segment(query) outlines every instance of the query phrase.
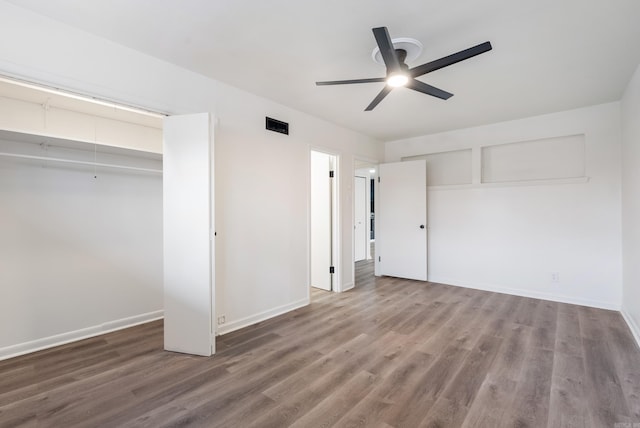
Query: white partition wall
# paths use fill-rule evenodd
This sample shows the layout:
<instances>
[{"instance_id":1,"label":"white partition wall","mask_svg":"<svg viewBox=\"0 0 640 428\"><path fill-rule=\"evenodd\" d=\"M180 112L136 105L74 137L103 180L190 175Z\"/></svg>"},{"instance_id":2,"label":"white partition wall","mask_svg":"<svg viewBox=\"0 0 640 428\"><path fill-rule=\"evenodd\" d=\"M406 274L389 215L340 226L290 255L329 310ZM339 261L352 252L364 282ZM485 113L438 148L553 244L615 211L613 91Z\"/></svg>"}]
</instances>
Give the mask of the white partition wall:
<instances>
[{"instance_id":1,"label":"white partition wall","mask_svg":"<svg viewBox=\"0 0 640 428\"><path fill-rule=\"evenodd\" d=\"M201 114L167 117L164 122L163 162L164 170L163 183L164 229L164 345L166 350L208 356L215 352L215 333L213 329L214 309L214 277L213 212L213 133L210 114Z\"/></svg>"}]
</instances>

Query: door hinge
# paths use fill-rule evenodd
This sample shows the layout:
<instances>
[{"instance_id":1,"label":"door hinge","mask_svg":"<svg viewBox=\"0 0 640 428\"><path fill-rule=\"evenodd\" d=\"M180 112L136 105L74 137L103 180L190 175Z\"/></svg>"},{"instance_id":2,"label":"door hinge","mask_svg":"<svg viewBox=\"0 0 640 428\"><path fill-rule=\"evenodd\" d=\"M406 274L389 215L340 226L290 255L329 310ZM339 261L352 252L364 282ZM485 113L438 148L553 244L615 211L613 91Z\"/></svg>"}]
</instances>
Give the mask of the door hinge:
<instances>
[{"instance_id":1,"label":"door hinge","mask_svg":"<svg viewBox=\"0 0 640 428\"><path fill-rule=\"evenodd\" d=\"M335 269L334 266L330 266L329 268L329 272L330 274L334 274L335 273Z\"/></svg>"},{"instance_id":2,"label":"door hinge","mask_svg":"<svg viewBox=\"0 0 640 428\"><path fill-rule=\"evenodd\" d=\"M378 178L378 183L380 183L380 175Z\"/></svg>"},{"instance_id":3,"label":"door hinge","mask_svg":"<svg viewBox=\"0 0 640 428\"><path fill-rule=\"evenodd\" d=\"M332 171L329 171L329 177L332 178L334 177L334 171L330 170Z\"/></svg>"},{"instance_id":4,"label":"door hinge","mask_svg":"<svg viewBox=\"0 0 640 428\"><path fill-rule=\"evenodd\" d=\"M380 262L381 262L381 258L379 255L378 260Z\"/></svg>"}]
</instances>

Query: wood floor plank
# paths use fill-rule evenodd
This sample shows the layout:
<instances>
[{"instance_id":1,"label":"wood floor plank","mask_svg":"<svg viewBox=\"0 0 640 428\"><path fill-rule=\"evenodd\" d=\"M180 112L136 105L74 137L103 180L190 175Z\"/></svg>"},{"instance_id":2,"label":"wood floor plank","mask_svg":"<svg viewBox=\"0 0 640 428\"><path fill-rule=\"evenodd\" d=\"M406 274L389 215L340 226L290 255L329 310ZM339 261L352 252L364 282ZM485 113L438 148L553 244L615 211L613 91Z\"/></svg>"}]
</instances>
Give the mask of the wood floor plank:
<instances>
[{"instance_id":1,"label":"wood floor plank","mask_svg":"<svg viewBox=\"0 0 640 428\"><path fill-rule=\"evenodd\" d=\"M429 411L417 426L434 427L460 427L464 422L470 407L484 382L488 371L491 366L503 339L493 336L483 335L476 345L465 358L461 367L448 383L443 393L431 404L426 404L425 407L429 407Z\"/></svg>"},{"instance_id":2,"label":"wood floor plank","mask_svg":"<svg viewBox=\"0 0 640 428\"><path fill-rule=\"evenodd\" d=\"M623 322L618 320L610 323L607 328L610 343L614 358L613 363L624 393L626 398L630 418L634 421L640 421L640 349L633 339L628 328Z\"/></svg>"},{"instance_id":3,"label":"wood floor plank","mask_svg":"<svg viewBox=\"0 0 640 428\"><path fill-rule=\"evenodd\" d=\"M485 378L495 358L503 339L487 335L483 335L476 345L465 359L463 365L453 378L449 384L443 395L453 401L460 402L466 409L470 406Z\"/></svg>"},{"instance_id":4,"label":"wood floor plank","mask_svg":"<svg viewBox=\"0 0 640 428\"><path fill-rule=\"evenodd\" d=\"M525 366L525 355L529 352L532 341L532 328L520 324L510 323L511 329L503 335L502 342L494 360L488 371L485 379L480 388L476 397L469 407L469 412L463 424L466 427L500 426L500 421L504 419L504 414L513 400L513 396L522 371Z\"/></svg>"},{"instance_id":5,"label":"wood floor plank","mask_svg":"<svg viewBox=\"0 0 640 428\"><path fill-rule=\"evenodd\" d=\"M473 401L461 426L466 428L499 427L502 420L507 409L506 403L511 403L516 387L517 382L509 378L488 374L481 386L476 397Z\"/></svg>"},{"instance_id":6,"label":"wood floor plank","mask_svg":"<svg viewBox=\"0 0 640 428\"><path fill-rule=\"evenodd\" d=\"M481 305L488 297L488 295L479 297L475 296L469 299L461 306L456 307L455 311L450 313L446 322L442 325L437 326L436 332L429 337L420 347L420 350L428 353L444 349L451 344L468 349L472 348L478 338L478 325L475 320L481 315Z\"/></svg>"},{"instance_id":7,"label":"wood floor plank","mask_svg":"<svg viewBox=\"0 0 640 428\"><path fill-rule=\"evenodd\" d=\"M520 324L528 326L533 326L534 324L536 312L538 305L542 302L538 299L521 299L518 309L516 313L516 317L514 322Z\"/></svg>"},{"instance_id":8,"label":"wood floor plank","mask_svg":"<svg viewBox=\"0 0 640 428\"><path fill-rule=\"evenodd\" d=\"M512 324L515 323L516 318L520 304L523 299L521 297L502 294L499 294L502 304L494 313L490 315L490 319L488 323L488 327L493 335L500 337L510 330Z\"/></svg>"},{"instance_id":9,"label":"wood floor plank","mask_svg":"<svg viewBox=\"0 0 640 428\"><path fill-rule=\"evenodd\" d=\"M536 318L533 325L533 341L532 346L539 347L549 350L554 350L555 346L558 314L557 303L545 301L541 301L537 308L535 316Z\"/></svg>"},{"instance_id":10,"label":"wood floor plank","mask_svg":"<svg viewBox=\"0 0 640 428\"><path fill-rule=\"evenodd\" d=\"M520 374L512 402L508 411L503 419L504 426L533 427L543 427L547 426L554 356L553 351L537 347L529 347L525 356L525 364Z\"/></svg>"},{"instance_id":11,"label":"wood floor plank","mask_svg":"<svg viewBox=\"0 0 640 428\"><path fill-rule=\"evenodd\" d=\"M355 405L366 396L375 385L377 378L376 376L365 371L360 371L354 375L340 388L291 425L292 428L300 428L330 426L334 424Z\"/></svg>"},{"instance_id":12,"label":"wood floor plank","mask_svg":"<svg viewBox=\"0 0 640 428\"><path fill-rule=\"evenodd\" d=\"M554 348L555 352L559 352L568 355L582 357L582 338L577 307L573 305L561 305L557 315L556 343Z\"/></svg>"},{"instance_id":13,"label":"wood floor plank","mask_svg":"<svg viewBox=\"0 0 640 428\"><path fill-rule=\"evenodd\" d=\"M404 396L406 395L407 385L429 366L433 360L433 356L416 351L411 353L408 357L399 362L396 368L386 376L375 391L375 395L385 402L396 404L401 404Z\"/></svg>"},{"instance_id":14,"label":"wood floor plank","mask_svg":"<svg viewBox=\"0 0 640 428\"><path fill-rule=\"evenodd\" d=\"M403 338L394 332L390 332L376 340L372 341L370 337L363 335L364 339L370 342L368 346L361 343L349 342L350 349L345 349L335 355L329 355L316 362L296 374L295 379L287 379L279 384L265 391L265 395L272 397L279 405L263 417L255 420L251 425L256 427L285 426L292 422L295 417L299 417L309 411L314 406L331 394L358 371L364 371L371 373L371 368L380 373L385 373L380 369L382 360L386 360L389 353L389 348L395 348L396 344ZM320 379L310 384L308 380L313 378ZM333 365L327 360L335 360ZM378 373L372 373L379 377Z\"/></svg>"},{"instance_id":15,"label":"wood floor plank","mask_svg":"<svg viewBox=\"0 0 640 428\"><path fill-rule=\"evenodd\" d=\"M39 420L37 412L37 407L34 405L30 411L26 411L16 406L7 407L0 409L0 420L2 423L0 426L7 427L19 427L34 428L39 426Z\"/></svg>"},{"instance_id":16,"label":"wood floor plank","mask_svg":"<svg viewBox=\"0 0 640 428\"><path fill-rule=\"evenodd\" d=\"M468 412L468 409L456 399L448 399L441 396L433 406L428 414L418 426L420 428L456 428L461 426Z\"/></svg>"},{"instance_id":17,"label":"wood floor plank","mask_svg":"<svg viewBox=\"0 0 640 428\"><path fill-rule=\"evenodd\" d=\"M313 379L322 378L335 369L341 366L345 363L358 352L363 350L368 351L367 345L371 344L372 338L364 333L337 347L331 352L313 362L298 372L293 376L287 377L280 382L262 391L262 393L276 401L280 401L287 397L294 396L295 394L309 385L308 379Z\"/></svg>"},{"instance_id":18,"label":"wood floor plank","mask_svg":"<svg viewBox=\"0 0 640 428\"><path fill-rule=\"evenodd\" d=\"M606 323L602 320L607 316L606 311L598 310L594 308L584 307L578 307L577 310L580 326L581 336L586 339L595 340L599 340L605 336L606 328Z\"/></svg>"},{"instance_id":19,"label":"wood floor plank","mask_svg":"<svg viewBox=\"0 0 640 428\"><path fill-rule=\"evenodd\" d=\"M384 416L394 404L386 402L380 399L374 394L370 393L353 408L346 413L333 427L340 428L372 427L376 426L389 427L393 426L383 421Z\"/></svg>"},{"instance_id":20,"label":"wood floor plank","mask_svg":"<svg viewBox=\"0 0 640 428\"><path fill-rule=\"evenodd\" d=\"M365 370L382 378L387 376L394 370L403 364L404 360L413 355L407 351L415 348L415 342L408 340L407 336L390 331L379 339L379 346L374 357L363 368Z\"/></svg>"},{"instance_id":21,"label":"wood floor plank","mask_svg":"<svg viewBox=\"0 0 640 428\"><path fill-rule=\"evenodd\" d=\"M171 413L157 411L156 409L138 406L130 411L139 418L144 420L151 425L186 426L226 426L216 424L243 406L248 397L252 399L260 398L261 392L272 382L278 382L321 356L313 350L301 351L294 359L282 361L278 364L265 364L261 370L248 369L238 375L241 379L225 378L221 383L211 379L185 391L178 398L171 394L169 399L173 407L177 406L179 410ZM156 399L162 399L168 395L160 390ZM110 418L109 425L114 422ZM184 387L190 386L185 382Z\"/></svg>"},{"instance_id":22,"label":"wood floor plank","mask_svg":"<svg viewBox=\"0 0 640 428\"><path fill-rule=\"evenodd\" d=\"M136 395L127 388L119 385L115 388L109 385L95 389L93 393L85 399L69 403L67 399L62 401L59 407L50 407L44 419L49 420L53 426L81 426L85 424L89 426L114 427L120 426L129 419L134 419L142 412L164 406L181 397L208 384L214 379L218 380L225 375L223 367L218 366L208 370L200 372L187 377L175 376L172 382L155 385L150 385L148 394L142 395Z\"/></svg>"},{"instance_id":23,"label":"wood floor plank","mask_svg":"<svg viewBox=\"0 0 640 428\"><path fill-rule=\"evenodd\" d=\"M338 426L364 426L359 424L373 420L388 423L387 419L398 409L404 407L404 400L409 396L411 389L414 389L419 381L419 376L430 365L433 360L432 356L419 352L415 352L398 362L397 368L385 376L378 375L379 382L364 399L343 415L337 423ZM397 426L396 420L390 426Z\"/></svg>"},{"instance_id":24,"label":"wood floor plank","mask_svg":"<svg viewBox=\"0 0 640 428\"><path fill-rule=\"evenodd\" d=\"M554 357L554 365L552 379L549 412L548 427L573 428L581 428L595 426L595 422L591 420L587 406L588 398L584 383L580 380L585 378L584 363L582 357L570 355L558 351Z\"/></svg>"},{"instance_id":25,"label":"wood floor plank","mask_svg":"<svg viewBox=\"0 0 640 428\"><path fill-rule=\"evenodd\" d=\"M471 351L451 346L441 356L431 364L427 370L422 373L418 373L413 380L405 385L402 399L396 402L402 404L395 406L384 413L383 418L388 424L398 427L417 427L426 416L431 407L437 400L454 377L456 373L460 371L463 362Z\"/></svg>"},{"instance_id":26,"label":"wood floor plank","mask_svg":"<svg viewBox=\"0 0 640 428\"><path fill-rule=\"evenodd\" d=\"M588 408L591 413L591 417L595 424L603 426L612 426L616 423L628 423L632 422L625 395L622 389L619 376L614 363L614 357L607 342L584 338L583 343L585 370L587 376Z\"/></svg>"},{"instance_id":27,"label":"wood floor plank","mask_svg":"<svg viewBox=\"0 0 640 428\"><path fill-rule=\"evenodd\" d=\"M530 350L532 339L532 328L514 323L508 333L503 336L503 340L500 348L492 365L489 369L489 373L493 378L498 379L502 378L517 382L521 375L522 370L525 365L525 357Z\"/></svg>"},{"instance_id":28,"label":"wood floor plank","mask_svg":"<svg viewBox=\"0 0 640 428\"><path fill-rule=\"evenodd\" d=\"M320 426L393 428L422 426L437 427L613 427L615 423L640 423L640 352L625 322L616 312L426 282L372 276L372 261L356 263L356 288L341 294L312 289L311 305L217 338L218 353L209 359L164 351L162 320L0 362L0 427L219 427Z\"/></svg>"}]
</instances>

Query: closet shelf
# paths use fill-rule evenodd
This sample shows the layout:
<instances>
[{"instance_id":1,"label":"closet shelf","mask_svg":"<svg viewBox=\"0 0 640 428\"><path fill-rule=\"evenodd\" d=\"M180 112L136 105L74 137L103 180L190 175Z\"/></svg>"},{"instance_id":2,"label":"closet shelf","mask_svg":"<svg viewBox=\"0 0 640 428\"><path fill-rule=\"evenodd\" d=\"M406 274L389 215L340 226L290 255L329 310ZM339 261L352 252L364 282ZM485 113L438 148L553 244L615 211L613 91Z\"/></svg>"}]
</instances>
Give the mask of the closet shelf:
<instances>
[{"instance_id":1,"label":"closet shelf","mask_svg":"<svg viewBox=\"0 0 640 428\"><path fill-rule=\"evenodd\" d=\"M163 174L161 169L146 168L105 163L102 163L90 161L85 161L41 156L21 154L2 152L0 152L0 156L24 159L48 161L49 162L57 162L61 163L85 165L92 166L136 171Z\"/></svg>"}]
</instances>

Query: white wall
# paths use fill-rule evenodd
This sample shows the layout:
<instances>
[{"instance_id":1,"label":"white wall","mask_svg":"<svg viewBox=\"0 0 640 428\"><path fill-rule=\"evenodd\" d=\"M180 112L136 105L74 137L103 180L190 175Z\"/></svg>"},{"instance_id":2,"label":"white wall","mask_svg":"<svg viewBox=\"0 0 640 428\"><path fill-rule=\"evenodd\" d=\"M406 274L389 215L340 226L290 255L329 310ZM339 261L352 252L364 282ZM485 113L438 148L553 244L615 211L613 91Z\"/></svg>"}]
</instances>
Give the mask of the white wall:
<instances>
[{"instance_id":1,"label":"white wall","mask_svg":"<svg viewBox=\"0 0 640 428\"><path fill-rule=\"evenodd\" d=\"M640 347L640 119L640 67L638 67L624 94L621 102L622 120L622 231L623 253L623 297L622 312L633 331L637 342Z\"/></svg>"},{"instance_id":2,"label":"white wall","mask_svg":"<svg viewBox=\"0 0 640 428\"><path fill-rule=\"evenodd\" d=\"M226 316L225 330L231 330L304 304L308 301L308 261L309 147L326 148L339 154L338 180L342 211L339 225L342 240L341 257L343 269L339 274L345 289L353 276L352 249L352 184L354 156L375 159L382 158L382 146L372 139L313 117L80 31L0 1L0 39L14 41L0 45L0 74L15 75L23 78L173 114L211 111L217 118L215 155L216 187L216 260L217 314ZM290 123L290 136L264 130L265 115Z\"/></svg>"},{"instance_id":3,"label":"white wall","mask_svg":"<svg viewBox=\"0 0 640 428\"><path fill-rule=\"evenodd\" d=\"M354 155L377 159L382 158L382 146L370 139L320 120L227 86L220 85L216 96L218 101L215 113L221 120L216 130L216 228L218 232L216 251L216 285L222 305L217 305L218 316L226 315L227 324L223 331L246 325L269 316L306 303L308 298L309 243L308 239L309 181L309 148L325 149L338 155L337 183L342 215L337 224L342 243L339 252L341 270L337 273L343 291L352 287L353 270L352 253L353 238L352 183ZM290 136L279 134L264 129L264 115L290 123Z\"/></svg>"},{"instance_id":4,"label":"white wall","mask_svg":"<svg viewBox=\"0 0 640 428\"><path fill-rule=\"evenodd\" d=\"M428 195L429 249L429 277L431 281L498 291L607 308L619 308L622 296L620 194L620 153L621 147L619 102L591 107L386 143L386 162L397 161L404 157L469 148L474 150L473 185L431 187ZM585 134L586 154L585 170L588 181L579 179L528 183L481 184L480 179L480 148L484 146L572 135ZM560 274L557 282L552 282L552 273Z\"/></svg>"},{"instance_id":5,"label":"white wall","mask_svg":"<svg viewBox=\"0 0 640 428\"><path fill-rule=\"evenodd\" d=\"M93 167L0 157L0 326L0 359L21 353L162 316L162 259L162 175L99 168L95 179ZM42 148L37 144L11 141L0 141L0 151L65 158L93 159L93 150ZM162 169L161 159L144 159L113 153L106 157L100 154L98 159L117 164Z\"/></svg>"}]
</instances>

